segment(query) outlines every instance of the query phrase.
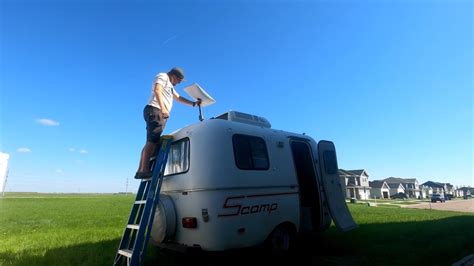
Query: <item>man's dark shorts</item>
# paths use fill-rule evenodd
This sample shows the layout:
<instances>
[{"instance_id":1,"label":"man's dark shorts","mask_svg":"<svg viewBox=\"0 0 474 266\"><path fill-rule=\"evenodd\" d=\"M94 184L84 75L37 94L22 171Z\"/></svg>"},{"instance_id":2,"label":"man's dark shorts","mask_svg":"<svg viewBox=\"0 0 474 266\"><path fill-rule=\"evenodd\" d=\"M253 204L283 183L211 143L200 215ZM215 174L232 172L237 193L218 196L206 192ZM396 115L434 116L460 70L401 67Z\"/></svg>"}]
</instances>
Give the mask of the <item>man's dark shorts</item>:
<instances>
[{"instance_id":1,"label":"man's dark shorts","mask_svg":"<svg viewBox=\"0 0 474 266\"><path fill-rule=\"evenodd\" d=\"M159 143L161 133L162 133L165 127L167 119L164 119L161 110L155 107L148 105L146 105L143 112L144 118L146 122L147 128L146 126L147 132L147 141L155 143Z\"/></svg>"}]
</instances>

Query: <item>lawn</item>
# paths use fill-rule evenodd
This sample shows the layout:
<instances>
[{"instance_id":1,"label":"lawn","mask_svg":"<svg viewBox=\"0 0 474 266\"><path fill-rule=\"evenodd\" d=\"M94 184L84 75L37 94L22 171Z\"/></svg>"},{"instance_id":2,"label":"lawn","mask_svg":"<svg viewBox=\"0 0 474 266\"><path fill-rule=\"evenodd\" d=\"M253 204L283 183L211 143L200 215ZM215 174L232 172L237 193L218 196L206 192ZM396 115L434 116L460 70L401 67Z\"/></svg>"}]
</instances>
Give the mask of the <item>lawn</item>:
<instances>
[{"instance_id":1,"label":"lawn","mask_svg":"<svg viewBox=\"0 0 474 266\"><path fill-rule=\"evenodd\" d=\"M0 265L111 265L133 201L134 195L28 194L7 194L6 198L0 198ZM371 207L361 204L349 204L351 212L360 228L347 233L340 233L333 227L324 233L299 239L295 252L278 262L299 261L299 265L449 265L465 256L474 253L474 214L413 209L389 208L383 206ZM215 265L229 264L240 265L249 265L256 261L265 266L270 260L258 250L226 253L210 253L200 254L200 264ZM151 246L146 264L167 265L176 265L183 261L174 258L176 253L159 252ZM249 260L250 255L256 259Z\"/></svg>"},{"instance_id":2,"label":"lawn","mask_svg":"<svg viewBox=\"0 0 474 266\"><path fill-rule=\"evenodd\" d=\"M443 211L397 208L375 207L368 207L364 205L354 204L349 206L352 214L359 226L356 230L346 233L341 233L332 228L319 237L324 250L334 255L345 254L341 257L329 258L339 264L346 264L352 261L359 265L450 265L464 257L474 253L474 214L470 213L448 212ZM323 257L321 261L326 261L328 257Z\"/></svg>"},{"instance_id":3,"label":"lawn","mask_svg":"<svg viewBox=\"0 0 474 266\"><path fill-rule=\"evenodd\" d=\"M0 265L111 265L134 198L134 195L122 195L36 194L7 194L6 198L0 198Z\"/></svg>"}]
</instances>

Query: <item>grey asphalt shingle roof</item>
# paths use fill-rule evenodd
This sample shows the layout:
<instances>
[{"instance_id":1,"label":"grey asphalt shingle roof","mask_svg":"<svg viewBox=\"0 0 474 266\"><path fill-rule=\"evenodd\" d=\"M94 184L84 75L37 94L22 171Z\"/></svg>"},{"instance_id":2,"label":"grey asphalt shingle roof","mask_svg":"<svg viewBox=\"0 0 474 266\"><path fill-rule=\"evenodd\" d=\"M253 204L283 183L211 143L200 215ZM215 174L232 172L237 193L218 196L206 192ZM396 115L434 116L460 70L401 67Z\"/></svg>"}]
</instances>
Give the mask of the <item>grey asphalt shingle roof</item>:
<instances>
[{"instance_id":1,"label":"grey asphalt shingle roof","mask_svg":"<svg viewBox=\"0 0 474 266\"><path fill-rule=\"evenodd\" d=\"M384 181L369 181L369 186L373 188L382 188L382 187L384 183Z\"/></svg>"},{"instance_id":2,"label":"grey asphalt shingle roof","mask_svg":"<svg viewBox=\"0 0 474 266\"><path fill-rule=\"evenodd\" d=\"M390 188L395 189L399 188L399 185L402 183L387 183Z\"/></svg>"},{"instance_id":3,"label":"grey asphalt shingle roof","mask_svg":"<svg viewBox=\"0 0 474 266\"><path fill-rule=\"evenodd\" d=\"M349 170L347 171L353 174L358 176L362 175L362 174L364 171L364 169L360 169L356 170Z\"/></svg>"},{"instance_id":4,"label":"grey asphalt shingle roof","mask_svg":"<svg viewBox=\"0 0 474 266\"><path fill-rule=\"evenodd\" d=\"M353 175L353 174L343 169L339 169L339 175L349 175L347 176Z\"/></svg>"},{"instance_id":5,"label":"grey asphalt shingle roof","mask_svg":"<svg viewBox=\"0 0 474 266\"><path fill-rule=\"evenodd\" d=\"M445 186L442 183L430 181L428 181L422 184L424 186L439 188L443 188Z\"/></svg>"},{"instance_id":6,"label":"grey asphalt shingle roof","mask_svg":"<svg viewBox=\"0 0 474 266\"><path fill-rule=\"evenodd\" d=\"M415 183L417 181L416 178L402 178L394 177L390 177L383 180L387 182L388 183L403 183L401 184L408 183Z\"/></svg>"}]
</instances>

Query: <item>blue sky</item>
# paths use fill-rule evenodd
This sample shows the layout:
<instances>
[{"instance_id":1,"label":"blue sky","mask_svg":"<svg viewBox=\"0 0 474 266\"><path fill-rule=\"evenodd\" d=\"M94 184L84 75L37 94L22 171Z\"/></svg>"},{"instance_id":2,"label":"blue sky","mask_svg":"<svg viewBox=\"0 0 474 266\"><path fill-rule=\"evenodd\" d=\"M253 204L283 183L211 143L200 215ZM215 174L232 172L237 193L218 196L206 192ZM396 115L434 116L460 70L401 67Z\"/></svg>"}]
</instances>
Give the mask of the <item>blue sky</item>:
<instances>
[{"instance_id":1,"label":"blue sky","mask_svg":"<svg viewBox=\"0 0 474 266\"><path fill-rule=\"evenodd\" d=\"M151 1L20 1L0 2L1 51L0 72L0 151L10 153L10 172L6 191L69 192L124 192L128 176L130 190L136 189L138 182L133 179L145 138L145 127L142 114L154 75L177 65L185 69L187 81L176 88L185 97L184 87L197 81L218 103L205 108L205 116L212 117L233 109L266 117L274 128L307 134L318 140L329 139L336 144L340 169L367 169L371 180L393 176L451 183L455 185L473 185L473 1L403 1L176 1L155 3ZM197 110L175 102L165 134L197 121Z\"/></svg>"}]
</instances>

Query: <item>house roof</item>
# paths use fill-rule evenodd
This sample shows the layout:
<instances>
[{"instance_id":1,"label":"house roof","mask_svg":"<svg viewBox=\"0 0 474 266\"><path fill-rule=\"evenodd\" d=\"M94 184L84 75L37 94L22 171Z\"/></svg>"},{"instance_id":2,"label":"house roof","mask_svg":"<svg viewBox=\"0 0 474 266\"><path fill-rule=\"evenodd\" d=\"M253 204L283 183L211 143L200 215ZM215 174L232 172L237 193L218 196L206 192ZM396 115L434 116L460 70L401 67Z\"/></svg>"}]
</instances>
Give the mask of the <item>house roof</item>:
<instances>
[{"instance_id":1,"label":"house roof","mask_svg":"<svg viewBox=\"0 0 474 266\"><path fill-rule=\"evenodd\" d=\"M394 177L390 177L383 180L387 182L388 183L413 183L417 182L416 178L402 178Z\"/></svg>"},{"instance_id":2,"label":"house roof","mask_svg":"<svg viewBox=\"0 0 474 266\"><path fill-rule=\"evenodd\" d=\"M373 188L382 188L385 182L386 181L369 181L369 186Z\"/></svg>"},{"instance_id":3,"label":"house roof","mask_svg":"<svg viewBox=\"0 0 474 266\"><path fill-rule=\"evenodd\" d=\"M353 174L343 169L339 169L338 171L340 176L341 175L349 176L353 175Z\"/></svg>"},{"instance_id":4,"label":"house roof","mask_svg":"<svg viewBox=\"0 0 474 266\"><path fill-rule=\"evenodd\" d=\"M446 185L447 190L448 189L452 189L453 187L453 185L449 183L441 183L442 185Z\"/></svg>"},{"instance_id":5,"label":"house roof","mask_svg":"<svg viewBox=\"0 0 474 266\"><path fill-rule=\"evenodd\" d=\"M422 184L424 186L439 188L443 188L445 186L442 183L430 181L428 181Z\"/></svg>"},{"instance_id":6,"label":"house roof","mask_svg":"<svg viewBox=\"0 0 474 266\"><path fill-rule=\"evenodd\" d=\"M400 187L401 183L387 183L390 188L393 189L398 189Z\"/></svg>"},{"instance_id":7,"label":"house roof","mask_svg":"<svg viewBox=\"0 0 474 266\"><path fill-rule=\"evenodd\" d=\"M347 171L353 174L358 176L362 175L362 172L363 174L365 170L363 169L360 169L356 170L349 170Z\"/></svg>"}]
</instances>

